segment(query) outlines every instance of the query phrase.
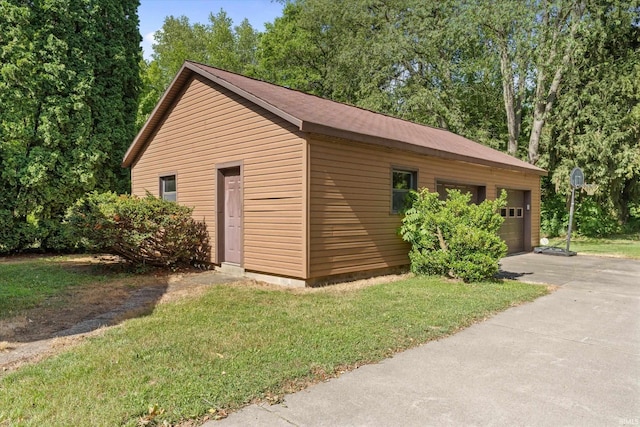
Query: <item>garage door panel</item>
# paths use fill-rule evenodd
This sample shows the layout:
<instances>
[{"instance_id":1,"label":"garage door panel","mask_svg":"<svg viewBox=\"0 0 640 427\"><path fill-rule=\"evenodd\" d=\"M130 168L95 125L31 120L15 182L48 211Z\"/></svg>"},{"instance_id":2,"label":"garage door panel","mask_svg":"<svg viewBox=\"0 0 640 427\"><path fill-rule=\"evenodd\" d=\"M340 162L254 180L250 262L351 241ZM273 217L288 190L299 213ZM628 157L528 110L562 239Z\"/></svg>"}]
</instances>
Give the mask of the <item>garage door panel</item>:
<instances>
[{"instance_id":1,"label":"garage door panel","mask_svg":"<svg viewBox=\"0 0 640 427\"><path fill-rule=\"evenodd\" d=\"M524 216L525 192L520 190L507 190L507 206L501 211L504 221L499 231L499 235L506 242L508 249L508 253L524 252L525 248L525 220Z\"/></svg>"},{"instance_id":2,"label":"garage door panel","mask_svg":"<svg viewBox=\"0 0 640 427\"><path fill-rule=\"evenodd\" d=\"M437 191L439 195L440 200L446 200L448 195L447 190L457 190L464 194L467 193L471 195L470 203L477 204L484 200L486 193L486 189L484 186L468 185L464 184L441 182L437 182Z\"/></svg>"}]
</instances>

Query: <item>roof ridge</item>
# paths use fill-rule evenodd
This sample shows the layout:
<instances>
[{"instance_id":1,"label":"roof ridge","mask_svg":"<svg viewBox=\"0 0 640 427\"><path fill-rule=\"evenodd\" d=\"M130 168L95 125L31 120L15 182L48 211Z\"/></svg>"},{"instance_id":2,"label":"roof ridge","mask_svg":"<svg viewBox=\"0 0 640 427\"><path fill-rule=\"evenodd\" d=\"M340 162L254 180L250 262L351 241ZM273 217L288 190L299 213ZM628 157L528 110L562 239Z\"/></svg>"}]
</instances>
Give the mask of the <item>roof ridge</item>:
<instances>
[{"instance_id":1,"label":"roof ridge","mask_svg":"<svg viewBox=\"0 0 640 427\"><path fill-rule=\"evenodd\" d=\"M401 121L426 127L435 130L457 134L448 129L418 122L413 121L387 113L378 111L342 101L338 101L324 97L298 89L288 87L254 77L232 71L226 70L222 68L209 65L197 61L185 60L187 62L228 73L260 83L264 83L295 92L306 96L310 96L326 102L330 102L351 107L366 112ZM254 93L251 94L267 102L269 102ZM235 86L233 83L219 76L216 76L222 79ZM469 139L462 135L458 135L460 136ZM241 89L243 90L249 92L245 89Z\"/></svg>"}]
</instances>

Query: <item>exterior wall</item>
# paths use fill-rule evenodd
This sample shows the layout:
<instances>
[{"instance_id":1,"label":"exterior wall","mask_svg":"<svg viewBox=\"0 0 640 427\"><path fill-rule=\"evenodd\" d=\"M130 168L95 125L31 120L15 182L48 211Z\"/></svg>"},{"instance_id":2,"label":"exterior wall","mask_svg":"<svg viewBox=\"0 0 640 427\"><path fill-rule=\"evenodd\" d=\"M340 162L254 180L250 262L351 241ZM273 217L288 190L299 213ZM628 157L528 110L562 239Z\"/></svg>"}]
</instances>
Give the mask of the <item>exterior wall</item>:
<instances>
[{"instance_id":1,"label":"exterior wall","mask_svg":"<svg viewBox=\"0 0 640 427\"><path fill-rule=\"evenodd\" d=\"M248 270L302 278L306 276L306 194L306 140L291 124L201 77L196 77L189 82L132 168L132 193L142 196L148 191L157 196L159 192L159 176L177 174L177 202L194 208L194 218L206 220L212 247L212 260L216 260L216 165L241 161L243 188L243 267Z\"/></svg>"},{"instance_id":2,"label":"exterior wall","mask_svg":"<svg viewBox=\"0 0 640 427\"><path fill-rule=\"evenodd\" d=\"M436 158L398 150L315 135L309 137L310 187L309 193L310 221L309 276L313 278L376 269L408 265L408 246L397 234L401 216L391 213L391 171L393 167L418 170L418 187L436 191L436 181L486 186L486 198L495 199L498 188L530 190L532 195L531 212L532 222L531 242L534 247L539 239L540 217L540 179L537 175Z\"/></svg>"}]
</instances>

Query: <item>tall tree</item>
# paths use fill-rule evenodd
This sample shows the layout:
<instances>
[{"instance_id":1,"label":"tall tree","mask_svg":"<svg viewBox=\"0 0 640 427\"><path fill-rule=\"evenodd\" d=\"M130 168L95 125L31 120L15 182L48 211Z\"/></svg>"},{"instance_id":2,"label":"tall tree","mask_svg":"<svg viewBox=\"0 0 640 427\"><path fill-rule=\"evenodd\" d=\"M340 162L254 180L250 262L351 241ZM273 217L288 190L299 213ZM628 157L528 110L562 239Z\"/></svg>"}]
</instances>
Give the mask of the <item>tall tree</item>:
<instances>
[{"instance_id":1,"label":"tall tree","mask_svg":"<svg viewBox=\"0 0 640 427\"><path fill-rule=\"evenodd\" d=\"M620 222L625 223L629 218L631 205L640 201L640 29L638 21L640 2L630 3L621 1L602 4L593 14L588 30L583 32L583 47L580 55L574 58L564 78L563 95L558 100L554 115L549 119L549 131L543 136L541 165L551 170L551 181L556 185L551 190L567 195L568 191L567 178L573 167L580 166L584 169L587 181L599 185L599 191L592 197L607 215L610 210Z\"/></svg>"},{"instance_id":2,"label":"tall tree","mask_svg":"<svg viewBox=\"0 0 640 427\"><path fill-rule=\"evenodd\" d=\"M0 235L0 253L39 243L45 248L53 244L59 222L68 206L86 192L95 189L128 189L128 179L119 166L123 153L134 135L139 82L138 63L140 56L137 10L138 0L115 0L96 2L89 0L0 0L0 104L0 170L3 202L0 206L0 228L11 231L5 242Z\"/></svg>"},{"instance_id":3,"label":"tall tree","mask_svg":"<svg viewBox=\"0 0 640 427\"><path fill-rule=\"evenodd\" d=\"M256 66L256 48L258 41L258 34L246 19L238 26L234 27L231 19L223 9L216 14L211 13L207 24L196 23L192 24L186 16L175 17L171 16L166 17L162 28L154 36L152 60L141 64L141 77L144 83L142 101L138 110L136 121L138 129L143 125L162 94L186 60L199 62L240 73L251 74Z\"/></svg>"},{"instance_id":4,"label":"tall tree","mask_svg":"<svg viewBox=\"0 0 640 427\"><path fill-rule=\"evenodd\" d=\"M481 35L485 48L489 55L493 55L500 64L500 69L503 104L508 132L507 152L513 156L517 155L524 111L527 101L528 84L533 78L532 73L535 30L536 11L526 2L510 2L506 0L501 0L494 2L488 2L480 0L465 10L465 20L474 23Z\"/></svg>"},{"instance_id":5,"label":"tall tree","mask_svg":"<svg viewBox=\"0 0 640 427\"><path fill-rule=\"evenodd\" d=\"M543 26L536 28L540 36L535 48L538 54L535 70L536 83L533 101L533 117L528 146L528 162L535 165L540 157L539 145L543 127L547 120L559 94L560 86L569 66L574 58L574 53L579 51L578 31L582 22L586 7L585 0L568 2L564 1L557 4L543 2L543 7L536 22L540 22Z\"/></svg>"},{"instance_id":6,"label":"tall tree","mask_svg":"<svg viewBox=\"0 0 640 427\"><path fill-rule=\"evenodd\" d=\"M324 78L327 74L326 65L326 53L322 49L323 43L318 40L321 36L320 31L314 31L313 27L301 25L302 18L298 18L304 11L302 3L291 2L284 5L283 16L275 19L274 23L266 23L266 31L261 37L257 48L258 66L258 76L265 80L285 86L321 96L327 96L324 87Z\"/></svg>"},{"instance_id":7,"label":"tall tree","mask_svg":"<svg viewBox=\"0 0 640 427\"><path fill-rule=\"evenodd\" d=\"M476 25L483 35L488 52L499 58L502 80L504 107L508 132L508 153L514 156L518 154L519 141L522 130L522 120L527 113L531 114L527 158L530 163L535 164L539 157L539 143L543 127L549 116L558 96L562 79L579 46L578 30L583 21L586 5L586 0L573 1L557 0L530 0L519 2L504 0L490 1L478 0L467 7L467 15L472 25Z\"/></svg>"},{"instance_id":8,"label":"tall tree","mask_svg":"<svg viewBox=\"0 0 640 427\"><path fill-rule=\"evenodd\" d=\"M95 183L96 188L113 190L120 193L126 193L130 191L129 171L120 166L124 154L136 134L135 120L142 83L139 74L139 64L141 60L139 21L137 13L140 0L101 0L100 2L90 1L83 2L92 6L90 19L93 36L91 49L86 49L85 53L92 66L93 83L87 101L92 113L92 141L94 154L97 147L107 154L106 162L99 170Z\"/></svg>"},{"instance_id":9,"label":"tall tree","mask_svg":"<svg viewBox=\"0 0 640 427\"><path fill-rule=\"evenodd\" d=\"M165 19L161 30L157 31L154 36L153 52L152 56L155 66L148 68L156 72L160 72L162 84L166 88L182 65L185 59L189 59L198 62L206 62L208 58L208 46L206 36L206 28L201 24L192 25L186 16L175 17L170 15Z\"/></svg>"},{"instance_id":10,"label":"tall tree","mask_svg":"<svg viewBox=\"0 0 640 427\"><path fill-rule=\"evenodd\" d=\"M495 146L499 145L504 129L501 118L500 91L494 84L497 68L484 58L478 35L459 18L463 6L457 1L426 2L419 0L390 0L386 1L364 0L300 0L286 4L283 15L267 28L259 43L260 76L267 80L336 100L383 112L426 124L443 127Z\"/></svg>"}]
</instances>

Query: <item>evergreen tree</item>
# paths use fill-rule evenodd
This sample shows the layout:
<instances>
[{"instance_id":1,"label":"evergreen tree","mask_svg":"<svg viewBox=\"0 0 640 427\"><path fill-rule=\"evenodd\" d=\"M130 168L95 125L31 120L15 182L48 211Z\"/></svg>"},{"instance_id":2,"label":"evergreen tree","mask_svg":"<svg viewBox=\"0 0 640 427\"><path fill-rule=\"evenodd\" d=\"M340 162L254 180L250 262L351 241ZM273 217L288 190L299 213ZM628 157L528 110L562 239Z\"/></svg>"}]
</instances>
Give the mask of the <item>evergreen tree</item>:
<instances>
[{"instance_id":1,"label":"evergreen tree","mask_svg":"<svg viewBox=\"0 0 640 427\"><path fill-rule=\"evenodd\" d=\"M569 192L568 177L572 167L579 166L584 169L587 182L599 185L598 193L583 200L598 202L591 213L605 218L612 216L623 224L629 220L631 206L640 200L640 29L638 21L639 4L631 5L626 2L608 2L595 13L590 26L584 33L584 48L568 70L556 110L550 121L549 130L543 139L541 165L551 170L551 186L546 190L551 198L555 192L566 197Z\"/></svg>"},{"instance_id":2,"label":"evergreen tree","mask_svg":"<svg viewBox=\"0 0 640 427\"><path fill-rule=\"evenodd\" d=\"M0 110L0 165L2 196L0 207L0 252L22 249L38 243L45 249L59 246L59 225L67 207L86 192L95 189L115 189L121 191L128 189L128 177L120 167L121 159L135 132L135 115L140 87L138 64L141 56L137 14L138 0L0 0Z\"/></svg>"}]
</instances>

